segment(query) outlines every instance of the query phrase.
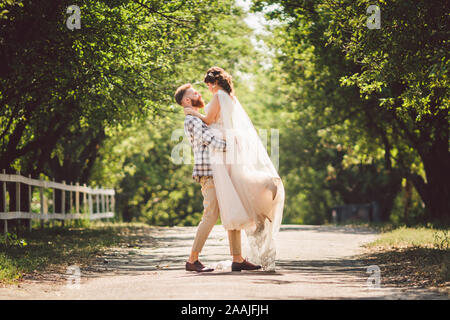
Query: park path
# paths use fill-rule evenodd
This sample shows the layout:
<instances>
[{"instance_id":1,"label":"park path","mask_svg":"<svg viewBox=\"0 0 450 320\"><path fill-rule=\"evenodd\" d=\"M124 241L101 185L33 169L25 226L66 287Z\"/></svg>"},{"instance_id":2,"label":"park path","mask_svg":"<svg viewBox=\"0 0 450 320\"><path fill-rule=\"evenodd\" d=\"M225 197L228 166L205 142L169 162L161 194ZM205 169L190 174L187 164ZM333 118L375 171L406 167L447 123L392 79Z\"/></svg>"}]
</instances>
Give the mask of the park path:
<instances>
[{"instance_id":1,"label":"park path","mask_svg":"<svg viewBox=\"0 0 450 320\"><path fill-rule=\"evenodd\" d=\"M367 267L362 260L356 257L365 251L361 246L377 238L377 234L367 229L359 228L328 226L283 225L278 236L278 255L276 272L257 271L236 273L223 270L200 274L184 271L184 265L195 235L196 227L152 227L137 248L117 248L111 249L93 265L81 270L81 279L79 285L68 286L64 276L64 281L25 280L19 287L15 286L0 289L0 299L195 299L218 299L222 300L237 299L247 300L252 299L445 299L445 297L425 289L404 289L384 286L381 273L381 288L372 288L367 285L368 274ZM220 261L229 260L228 240L222 226L216 224L206 243L200 259L204 264L215 265Z\"/></svg>"}]
</instances>

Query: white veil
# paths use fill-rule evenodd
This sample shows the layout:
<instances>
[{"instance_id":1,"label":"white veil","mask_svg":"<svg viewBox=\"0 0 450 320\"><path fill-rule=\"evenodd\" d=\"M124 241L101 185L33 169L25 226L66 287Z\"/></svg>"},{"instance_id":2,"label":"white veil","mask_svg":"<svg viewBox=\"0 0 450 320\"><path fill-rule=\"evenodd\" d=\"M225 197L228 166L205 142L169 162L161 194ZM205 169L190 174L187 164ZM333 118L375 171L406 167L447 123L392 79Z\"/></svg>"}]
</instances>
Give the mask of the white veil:
<instances>
[{"instance_id":1,"label":"white veil","mask_svg":"<svg viewBox=\"0 0 450 320\"><path fill-rule=\"evenodd\" d=\"M211 151L211 162L222 224L225 229L244 229L243 236L243 255L248 257L250 262L262 265L263 270L275 270L276 248L275 238L280 228L283 213L285 192L283 184L264 146L247 114L236 97L232 97L220 89L218 93L220 107L221 123L215 123L209 126L213 129L219 129L227 142L227 148L226 153Z\"/></svg>"}]
</instances>

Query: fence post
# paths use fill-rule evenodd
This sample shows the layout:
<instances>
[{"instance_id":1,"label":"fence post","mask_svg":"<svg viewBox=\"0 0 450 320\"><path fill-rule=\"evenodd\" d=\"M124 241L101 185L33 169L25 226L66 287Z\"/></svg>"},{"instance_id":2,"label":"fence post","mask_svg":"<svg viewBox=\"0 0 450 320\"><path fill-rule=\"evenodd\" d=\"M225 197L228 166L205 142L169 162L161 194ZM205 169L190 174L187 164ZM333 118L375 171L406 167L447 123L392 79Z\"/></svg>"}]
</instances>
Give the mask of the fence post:
<instances>
[{"instance_id":1,"label":"fence post","mask_svg":"<svg viewBox=\"0 0 450 320\"><path fill-rule=\"evenodd\" d=\"M15 183L16 187L16 212L21 213L20 196L21 198L20 182L17 182ZM17 225L17 231L20 232L21 225L22 223L22 221L19 217ZM20 175L20 170L16 170L16 175Z\"/></svg>"},{"instance_id":2,"label":"fence post","mask_svg":"<svg viewBox=\"0 0 450 320\"><path fill-rule=\"evenodd\" d=\"M4 207L4 213L6 214L8 212L6 198L6 183L4 180L2 184L3 185L2 192ZM8 221L6 218L4 221L4 231L5 243L7 246L8 242ZM6 174L6 170L4 169L2 170L3 174Z\"/></svg>"},{"instance_id":3,"label":"fence post","mask_svg":"<svg viewBox=\"0 0 450 320\"><path fill-rule=\"evenodd\" d=\"M62 190L62 216L63 214L62 224L63 228L65 225L65 198L66 194L65 190ZM65 186L65 180L64 180L62 182Z\"/></svg>"},{"instance_id":4,"label":"fence post","mask_svg":"<svg viewBox=\"0 0 450 320\"><path fill-rule=\"evenodd\" d=\"M53 214L57 213L56 212L56 198L55 194L56 192L56 188L53 188L52 201L53 199ZM50 222L50 225L53 226L56 224L54 222ZM55 178L53 178L53 182L55 182ZM53 220L52 218L51 220Z\"/></svg>"},{"instance_id":5,"label":"fence post","mask_svg":"<svg viewBox=\"0 0 450 320\"><path fill-rule=\"evenodd\" d=\"M96 207L97 213L100 213L100 204L98 191L98 187L96 187L96 195L95 193L96 201L95 199L96 203Z\"/></svg>"},{"instance_id":6,"label":"fence post","mask_svg":"<svg viewBox=\"0 0 450 320\"><path fill-rule=\"evenodd\" d=\"M29 213L32 214L32 187L29 183L28 188L29 186L28 191ZM32 228L32 218L31 218L28 220L29 224L29 232L31 232ZM30 175L29 173L28 178L31 179L31 174Z\"/></svg>"},{"instance_id":7,"label":"fence post","mask_svg":"<svg viewBox=\"0 0 450 320\"><path fill-rule=\"evenodd\" d=\"M116 208L116 196L115 194L111 196L111 212L115 212Z\"/></svg>"},{"instance_id":8,"label":"fence post","mask_svg":"<svg viewBox=\"0 0 450 320\"><path fill-rule=\"evenodd\" d=\"M0 213L5 214L9 214L13 212L19 221L28 220L28 232L31 232L33 227L33 220L41 220L41 222L37 221L37 227L45 228L45 221L52 220L62 220L61 226L65 227L65 219L69 220L69 224L73 219L73 214L80 215L80 219L88 218L89 220L99 218L108 220L108 217L100 218L110 212L114 213L115 199L114 194L109 194L111 190L105 190L98 186L93 189L84 183L82 188L78 182L70 182L70 188L64 179L62 182L62 187L45 183L45 178L32 179L31 174L26 177L21 177L19 169L15 173L20 178L13 177L13 181L5 180L0 182L0 199L5 204L0 206ZM39 188L39 201L40 209L35 212L32 206L38 200L33 198L37 188ZM8 229L11 225L4 215L4 228L5 244L8 240ZM8 189L8 182L15 183L15 187L11 185L9 201L7 203ZM49 188L53 189L52 198L46 196L45 190ZM56 198L56 191L62 189L61 200ZM61 214L56 208L56 202L60 202L61 206ZM50 213L49 206L52 200L53 210L53 217ZM24 196L28 196L28 200L22 206L21 201L25 201ZM2 173L6 176L6 170L2 168ZM70 192L69 196L66 195L66 191ZM58 211L59 218L55 217ZM53 177L53 182L58 185ZM81 213L88 213L86 216Z\"/></svg>"},{"instance_id":9,"label":"fence post","mask_svg":"<svg viewBox=\"0 0 450 320\"><path fill-rule=\"evenodd\" d=\"M77 190L75 194L75 210L76 212L74 213L78 214L80 213L79 210L79 202L80 198L79 193L78 187L79 189L79 183L77 182L76 184Z\"/></svg>"},{"instance_id":10,"label":"fence post","mask_svg":"<svg viewBox=\"0 0 450 320\"><path fill-rule=\"evenodd\" d=\"M16 212L21 212L20 203L20 182L16 182ZM19 175L20 175L20 171L16 171L16 174ZM19 225L20 227L20 222Z\"/></svg>"},{"instance_id":11,"label":"fence post","mask_svg":"<svg viewBox=\"0 0 450 320\"><path fill-rule=\"evenodd\" d=\"M90 193L88 194L89 202L89 218L90 220L92 216L90 215L93 215L93 206L92 193Z\"/></svg>"},{"instance_id":12,"label":"fence post","mask_svg":"<svg viewBox=\"0 0 450 320\"><path fill-rule=\"evenodd\" d=\"M86 192L83 192L83 204L84 210L83 208L84 213L87 213L88 211L87 194ZM88 186L85 184L83 184L83 187L85 188Z\"/></svg>"},{"instance_id":13,"label":"fence post","mask_svg":"<svg viewBox=\"0 0 450 320\"><path fill-rule=\"evenodd\" d=\"M101 196L102 212L103 213L107 212L106 211L105 200L105 196L102 192ZM107 220L106 218L105 220Z\"/></svg>"},{"instance_id":14,"label":"fence post","mask_svg":"<svg viewBox=\"0 0 450 320\"><path fill-rule=\"evenodd\" d=\"M71 190L69 191L70 197L70 203L69 210L69 214L72 214L73 212L73 191ZM72 219L69 219L69 225L72 226ZM71 188L73 185L72 181L70 184Z\"/></svg>"},{"instance_id":15,"label":"fence post","mask_svg":"<svg viewBox=\"0 0 450 320\"><path fill-rule=\"evenodd\" d=\"M109 213L109 197L111 197L107 194L105 194L105 212ZM109 222L109 218L107 218L106 221Z\"/></svg>"},{"instance_id":16,"label":"fence post","mask_svg":"<svg viewBox=\"0 0 450 320\"><path fill-rule=\"evenodd\" d=\"M44 213L44 201L43 196L44 192L43 191L43 187L39 187L40 199L40 214L43 215ZM41 228L44 228L44 221L45 220L41 219ZM43 219L43 216L42 217Z\"/></svg>"}]
</instances>

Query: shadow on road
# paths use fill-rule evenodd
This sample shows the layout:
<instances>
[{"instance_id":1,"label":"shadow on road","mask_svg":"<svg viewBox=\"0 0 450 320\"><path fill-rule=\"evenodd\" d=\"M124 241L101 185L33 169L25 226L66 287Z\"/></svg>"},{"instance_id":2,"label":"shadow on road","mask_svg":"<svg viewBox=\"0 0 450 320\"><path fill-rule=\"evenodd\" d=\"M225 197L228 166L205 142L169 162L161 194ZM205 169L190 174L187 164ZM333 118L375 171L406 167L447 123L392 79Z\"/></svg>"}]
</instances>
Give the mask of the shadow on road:
<instances>
[{"instance_id":1,"label":"shadow on road","mask_svg":"<svg viewBox=\"0 0 450 320\"><path fill-rule=\"evenodd\" d=\"M287 231L296 231L301 232L303 231L323 233L349 234L358 234L365 235L378 233L375 230L364 227L353 227L345 226L323 225L282 225L280 228L280 232Z\"/></svg>"},{"instance_id":2,"label":"shadow on road","mask_svg":"<svg viewBox=\"0 0 450 320\"><path fill-rule=\"evenodd\" d=\"M213 273L198 273L185 271L185 263L190 251L196 229L191 227L153 228L135 243L118 248L111 248L90 265L81 269L83 281L98 278L107 278L117 276L131 276L138 283L148 281L152 283L157 279L163 284L167 281L179 286L178 293L182 297L182 289L190 290L197 285L214 288L219 283L229 291L216 294L240 293L240 297L261 297L268 299L310 299L316 298L325 299L407 299L440 298L424 289L415 289L411 292L406 292L401 288L390 285L388 276L385 272L385 266L380 263L381 259L368 259L355 251L361 240L370 239L374 231L364 228L356 228L329 226L310 226L282 225L280 234L285 233L281 238L285 243L285 252L277 259L275 272L257 271L234 272L216 269ZM212 232L205 245L206 250L200 260L206 265L230 259L226 233L219 227ZM372 273L368 273L368 267L373 264L381 265L381 292L370 290L368 280ZM270 288L274 291L260 291L262 288ZM241 279L236 282L232 279Z\"/></svg>"}]
</instances>

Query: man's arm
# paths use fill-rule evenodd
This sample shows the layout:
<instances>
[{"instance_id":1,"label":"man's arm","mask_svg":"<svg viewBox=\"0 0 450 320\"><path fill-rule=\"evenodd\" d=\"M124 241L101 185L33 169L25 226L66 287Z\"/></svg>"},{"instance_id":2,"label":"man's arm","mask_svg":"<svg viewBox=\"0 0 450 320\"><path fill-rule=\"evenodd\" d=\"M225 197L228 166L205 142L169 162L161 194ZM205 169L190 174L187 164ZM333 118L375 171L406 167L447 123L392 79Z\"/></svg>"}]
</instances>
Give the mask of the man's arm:
<instances>
[{"instance_id":1,"label":"man's arm","mask_svg":"<svg viewBox=\"0 0 450 320\"><path fill-rule=\"evenodd\" d=\"M212 102L211 100L210 106L207 113L204 115L196 111L191 108L186 107L184 110L185 115L189 114L199 118L205 123L209 125L214 122L214 120L217 116L220 111L220 104L217 92L213 97Z\"/></svg>"},{"instance_id":2,"label":"man's arm","mask_svg":"<svg viewBox=\"0 0 450 320\"><path fill-rule=\"evenodd\" d=\"M216 137L208 127L204 126L202 121L198 118L194 117L191 117L187 124L188 129L191 133L194 139L200 141L204 145L211 145L215 150L222 151L226 151L226 141L222 139Z\"/></svg>"}]
</instances>

